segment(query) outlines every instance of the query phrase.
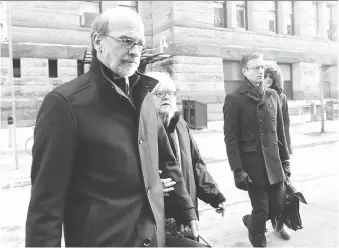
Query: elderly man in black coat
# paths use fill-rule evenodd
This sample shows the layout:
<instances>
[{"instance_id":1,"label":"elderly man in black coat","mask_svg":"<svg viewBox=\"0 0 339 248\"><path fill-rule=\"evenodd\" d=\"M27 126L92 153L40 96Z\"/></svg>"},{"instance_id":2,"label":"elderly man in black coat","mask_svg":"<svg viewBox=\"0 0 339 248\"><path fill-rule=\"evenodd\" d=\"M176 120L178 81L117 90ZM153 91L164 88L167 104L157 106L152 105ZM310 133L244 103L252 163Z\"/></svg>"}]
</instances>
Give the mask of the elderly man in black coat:
<instances>
[{"instance_id":1,"label":"elderly man in black coat","mask_svg":"<svg viewBox=\"0 0 339 248\"><path fill-rule=\"evenodd\" d=\"M33 157L31 176L32 187L26 225L26 246L60 246L63 226L66 246L139 246L165 246L164 204L163 187L158 172L159 166L165 176L171 178L176 182L173 193L177 198L184 213L185 221L196 233L197 217L192 200L187 192L182 174L173 154L163 125L158 115L151 91L157 83L155 79L136 73L140 60L142 50L145 46L144 27L141 18L135 11L124 8L117 8L99 15L92 24L91 35L93 50L93 59L88 72L74 80L58 87L46 95L38 114L34 136Z\"/></svg>"},{"instance_id":2,"label":"elderly man in black coat","mask_svg":"<svg viewBox=\"0 0 339 248\"><path fill-rule=\"evenodd\" d=\"M241 85L234 93L227 94L223 108L224 116L224 136L229 163L234 175L235 184L237 188L248 191L252 207L252 213L243 217L244 225L248 228L250 241L254 247L266 247L266 241L265 233L267 220L279 215L283 211L284 203L284 183L290 175L289 162L289 155L285 135L279 97L275 90L264 88L263 83L265 67L262 54L257 53L244 55L241 61L241 69L244 79Z\"/></svg>"}]
</instances>

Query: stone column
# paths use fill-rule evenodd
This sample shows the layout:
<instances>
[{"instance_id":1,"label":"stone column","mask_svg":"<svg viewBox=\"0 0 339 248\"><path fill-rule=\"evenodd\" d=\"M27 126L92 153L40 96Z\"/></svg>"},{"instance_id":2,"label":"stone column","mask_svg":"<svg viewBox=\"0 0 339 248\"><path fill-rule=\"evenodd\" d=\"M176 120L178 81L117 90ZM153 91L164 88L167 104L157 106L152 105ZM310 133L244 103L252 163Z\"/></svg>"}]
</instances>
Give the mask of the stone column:
<instances>
[{"instance_id":1,"label":"stone column","mask_svg":"<svg viewBox=\"0 0 339 248\"><path fill-rule=\"evenodd\" d=\"M324 2L318 2L318 17L319 25L318 34L317 38L326 39L327 39L326 21L326 3Z\"/></svg>"},{"instance_id":2,"label":"stone column","mask_svg":"<svg viewBox=\"0 0 339 248\"><path fill-rule=\"evenodd\" d=\"M291 3L292 5L293 14L292 12L293 18L293 30L294 35L299 36L301 35L302 22L301 17L301 13L302 9L301 6L302 2L300 1L294 1Z\"/></svg>"},{"instance_id":3,"label":"stone column","mask_svg":"<svg viewBox=\"0 0 339 248\"><path fill-rule=\"evenodd\" d=\"M286 22L284 18L284 1L277 1L277 33L280 34L285 34L287 33L286 26Z\"/></svg>"},{"instance_id":4,"label":"stone column","mask_svg":"<svg viewBox=\"0 0 339 248\"><path fill-rule=\"evenodd\" d=\"M253 17L254 10L253 7L253 2L251 1L246 1L246 8L247 6L246 11L247 11L246 15L247 13L246 19L247 17L247 30L252 31L256 30L255 29L255 19Z\"/></svg>"},{"instance_id":5,"label":"stone column","mask_svg":"<svg viewBox=\"0 0 339 248\"><path fill-rule=\"evenodd\" d=\"M236 28L236 8L232 1L226 1L226 12L227 24L227 28Z\"/></svg>"},{"instance_id":6,"label":"stone column","mask_svg":"<svg viewBox=\"0 0 339 248\"><path fill-rule=\"evenodd\" d=\"M294 100L310 100L319 99L319 91L320 73L320 64L314 63L299 62L292 65L293 74L292 72L293 86L293 95Z\"/></svg>"}]
</instances>

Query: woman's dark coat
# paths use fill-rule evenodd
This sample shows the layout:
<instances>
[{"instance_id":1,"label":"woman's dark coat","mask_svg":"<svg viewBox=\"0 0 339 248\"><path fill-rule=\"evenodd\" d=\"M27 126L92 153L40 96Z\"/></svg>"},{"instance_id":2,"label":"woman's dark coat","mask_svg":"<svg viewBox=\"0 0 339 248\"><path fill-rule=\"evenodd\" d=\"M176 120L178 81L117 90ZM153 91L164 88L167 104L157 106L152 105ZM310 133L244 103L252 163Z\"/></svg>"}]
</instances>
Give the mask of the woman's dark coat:
<instances>
[{"instance_id":1,"label":"woman's dark coat","mask_svg":"<svg viewBox=\"0 0 339 248\"><path fill-rule=\"evenodd\" d=\"M194 204L197 216L198 214L198 198L216 208L218 205L226 200L225 198L218 188L217 184L207 170L206 166L202 159L197 145L189 130L187 123L180 117L175 129L177 133L179 143L181 160L180 162L182 172L187 189L187 190ZM171 194L165 198L166 218L174 218L177 224L182 224L182 214L177 201ZM173 139L169 138L174 155L177 153L176 148L173 142Z\"/></svg>"},{"instance_id":2,"label":"woman's dark coat","mask_svg":"<svg viewBox=\"0 0 339 248\"><path fill-rule=\"evenodd\" d=\"M112 82L103 71L103 66L94 56L89 72L70 82L56 88L46 96L39 111L34 135L33 158L31 174L32 187L26 225L26 246L60 246L63 225L66 246L165 246L163 187L158 172L159 166L165 175L171 177L176 182L174 194L185 211L186 219L197 219L193 203L186 190L180 169L171 150L164 126L158 117L151 91L158 82L152 78L136 74L129 78L134 84L131 89L132 99L131 101L117 85L119 80Z\"/></svg>"},{"instance_id":3,"label":"woman's dark coat","mask_svg":"<svg viewBox=\"0 0 339 248\"><path fill-rule=\"evenodd\" d=\"M265 73L271 73L271 74L273 78L273 82L270 88L274 89L278 93L280 100L283 118L284 124L285 135L289 151L290 155L291 154L293 153L291 143L291 138L289 129L290 125L290 121L288 108L288 104L287 97L283 92L284 86L284 82L282 73L278 65L267 65L266 68Z\"/></svg>"},{"instance_id":4,"label":"woman's dark coat","mask_svg":"<svg viewBox=\"0 0 339 248\"><path fill-rule=\"evenodd\" d=\"M282 162L289 159L288 150L285 135L279 97L275 90L266 88L262 99L258 100L253 94L247 83L243 82L239 88L234 92L226 96L223 109L224 115L224 136L229 163L232 170L239 168L243 168L249 175L254 184L261 185L270 185L285 181L285 177L282 166Z\"/></svg>"}]
</instances>

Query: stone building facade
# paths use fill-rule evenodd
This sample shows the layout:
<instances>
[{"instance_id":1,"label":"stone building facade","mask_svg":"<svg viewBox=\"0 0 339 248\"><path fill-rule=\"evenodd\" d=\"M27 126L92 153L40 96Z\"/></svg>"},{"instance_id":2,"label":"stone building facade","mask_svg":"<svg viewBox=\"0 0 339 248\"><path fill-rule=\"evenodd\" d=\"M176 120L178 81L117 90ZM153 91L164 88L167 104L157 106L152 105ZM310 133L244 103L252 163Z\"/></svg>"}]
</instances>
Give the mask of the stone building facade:
<instances>
[{"instance_id":1,"label":"stone building facade","mask_svg":"<svg viewBox=\"0 0 339 248\"><path fill-rule=\"evenodd\" d=\"M161 37L165 36L169 46L165 52L173 57L148 66L148 70L157 70L160 66L170 72L177 85L178 91L178 104L183 99L197 100L208 104L209 119L221 119L221 108L225 95L237 87L241 79L239 64L242 54L254 51L262 52L266 60L278 63L284 73L286 93L290 99L299 100L318 99L318 82L324 82L326 98L338 98L338 5L336 1L209 1L39 1L23 2L11 2L11 8L16 105L18 124L32 126L44 95L54 87L70 80L83 72L82 61L86 49L90 49L89 26L96 14L107 9L120 5L135 9L140 13L145 24L145 33L147 42L150 47L158 47ZM1 43L1 120L4 121L11 112L11 87L7 80L8 66L8 44Z\"/></svg>"}]
</instances>

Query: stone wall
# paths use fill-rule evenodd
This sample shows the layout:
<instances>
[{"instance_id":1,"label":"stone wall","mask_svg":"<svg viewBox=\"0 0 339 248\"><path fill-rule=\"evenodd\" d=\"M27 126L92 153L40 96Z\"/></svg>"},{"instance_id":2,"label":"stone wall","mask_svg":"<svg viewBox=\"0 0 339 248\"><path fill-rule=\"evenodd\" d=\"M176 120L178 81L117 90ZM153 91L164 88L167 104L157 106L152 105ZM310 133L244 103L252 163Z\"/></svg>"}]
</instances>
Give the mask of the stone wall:
<instances>
[{"instance_id":1,"label":"stone wall","mask_svg":"<svg viewBox=\"0 0 339 248\"><path fill-rule=\"evenodd\" d=\"M326 3L319 1L319 14L321 18L318 32L314 38L315 17L311 15L313 8L312 1L295 1L295 36L286 35L286 23L282 17L288 2L278 1L278 17L277 34L269 31L267 14L268 5L267 1L247 1L248 30L236 29L236 1L227 1L227 28L214 28L214 8L213 1L138 1L138 10L145 24L145 33L147 45L157 47L163 35L170 44L165 53L173 55L173 57L148 66L148 70L156 70L161 66L170 72L178 87L178 104L183 99L197 100L208 104L209 119L219 119L225 95L224 84L223 60L239 61L244 53L256 51L264 54L265 59L282 63L292 64L293 94L295 99L311 99L317 96L319 81L327 79L330 83L333 98L338 96L338 58L339 42L326 40L325 21ZM86 49L90 49L89 28L79 27L80 1L35 1L27 2L15 1L12 5L13 58L21 58L21 79L15 79L15 91L18 103L24 109L18 109L19 118L29 120L34 117L44 95L56 86L77 76L77 59L82 59ZM7 58L2 58L1 75L2 90L1 95L4 101L2 115L6 116L10 111L11 88L5 80ZM48 59L58 59L58 68L59 78L48 78ZM114 1L103 1L103 10L116 7L118 3ZM8 57L8 44L4 43L1 46L1 57ZM329 69L322 73L320 65ZM334 21L338 21L337 15L334 15ZM334 13L339 13L336 5ZM23 107L27 101L27 110Z\"/></svg>"},{"instance_id":2,"label":"stone wall","mask_svg":"<svg viewBox=\"0 0 339 248\"><path fill-rule=\"evenodd\" d=\"M308 100L315 99L319 99L319 89L320 75L321 69L320 64L314 63L309 63L301 62L293 64L293 71L292 75L293 79L294 95L294 99L299 100L305 99Z\"/></svg>"},{"instance_id":3,"label":"stone wall","mask_svg":"<svg viewBox=\"0 0 339 248\"><path fill-rule=\"evenodd\" d=\"M234 61L239 61L244 53L256 51L263 53L265 59L285 63L293 64L296 79L300 78L304 82L297 82L294 87L296 98L305 97L302 93L306 88L310 94L306 97L310 98L315 95L311 92L316 91L314 82L319 82L319 72L307 71L306 67L319 69L319 64L333 66L338 63L338 54L339 46L338 42L331 41L314 37L315 17L309 18L303 18L313 9L312 2L295 2L295 31L298 36L287 35L283 30L278 34L270 32L265 24L268 20L265 14L267 10L267 4L262 1L248 3L248 10L252 14L248 16L251 20L250 30L240 30L235 28L235 7L236 2L227 3L228 22L227 28L214 28L214 18L213 2L207 1L194 2L184 1L177 1L169 3L161 3L153 4L154 11L165 7L172 10L172 15L166 14L161 28L156 28L160 33L154 33L153 43L158 42L162 34L173 43L166 52L181 57L194 58L198 61L202 61L205 57L218 59L222 64L222 59ZM201 68L210 68L210 64L200 64L190 69L184 63L172 62L171 70L179 88L189 98L201 91L204 96L209 89L222 89L220 84L216 84L216 80L220 83L223 79L220 70L222 66L209 72L209 76L201 72ZM194 70L198 68L199 75L189 76L191 72L183 72L184 70ZM279 3L280 8L286 8L286 2ZM306 85L309 81L311 85L300 88L298 84ZM316 73L315 77L311 79L310 73ZM170 61L164 64L169 69ZM205 102L213 103L206 97ZM153 27L158 24L154 22Z\"/></svg>"},{"instance_id":4,"label":"stone wall","mask_svg":"<svg viewBox=\"0 0 339 248\"><path fill-rule=\"evenodd\" d=\"M19 126L34 125L37 113L41 105L41 103L45 95L55 87L71 80L77 77L77 60L63 59L58 59L58 78L49 78L48 71L48 59L26 58L21 58L21 78L14 78L14 87L16 111L17 122ZM2 57L0 66L1 72L1 126L6 127L7 125L6 120L9 114L13 114L12 107L13 98L12 95L12 85L7 81L8 71L8 66L9 62L8 58Z\"/></svg>"}]
</instances>

